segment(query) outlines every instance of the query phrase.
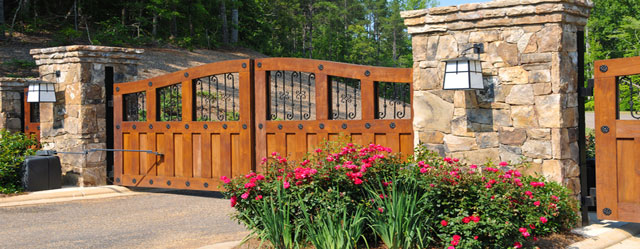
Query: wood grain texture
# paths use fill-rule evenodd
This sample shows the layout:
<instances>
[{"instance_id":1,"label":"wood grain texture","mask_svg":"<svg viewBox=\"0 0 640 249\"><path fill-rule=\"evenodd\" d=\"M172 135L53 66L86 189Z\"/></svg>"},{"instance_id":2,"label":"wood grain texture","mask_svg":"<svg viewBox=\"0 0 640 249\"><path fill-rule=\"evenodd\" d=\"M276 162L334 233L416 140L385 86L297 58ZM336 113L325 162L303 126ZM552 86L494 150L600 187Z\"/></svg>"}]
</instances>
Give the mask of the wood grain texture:
<instances>
[{"instance_id":1,"label":"wood grain texture","mask_svg":"<svg viewBox=\"0 0 640 249\"><path fill-rule=\"evenodd\" d=\"M619 220L618 205L617 195L618 191L617 178L617 164L616 119L616 77L600 77L599 70L596 70L595 86L594 91L595 104L596 142L596 191L598 211L597 215L599 219ZM603 133L599 127L608 126L611 131L607 133ZM606 216L603 212L604 207L612 210L611 215Z\"/></svg>"}]
</instances>

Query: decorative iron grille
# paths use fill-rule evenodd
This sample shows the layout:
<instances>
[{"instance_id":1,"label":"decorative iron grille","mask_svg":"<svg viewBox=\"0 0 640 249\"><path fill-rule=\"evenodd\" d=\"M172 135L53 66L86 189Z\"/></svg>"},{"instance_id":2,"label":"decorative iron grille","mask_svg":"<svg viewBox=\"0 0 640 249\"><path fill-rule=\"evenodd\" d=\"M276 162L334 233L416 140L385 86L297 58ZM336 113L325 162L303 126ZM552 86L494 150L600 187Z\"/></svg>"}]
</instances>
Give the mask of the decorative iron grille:
<instances>
[{"instance_id":1,"label":"decorative iron grille","mask_svg":"<svg viewBox=\"0 0 640 249\"><path fill-rule=\"evenodd\" d=\"M376 119L411 119L411 101L410 103L411 96L410 83L376 82Z\"/></svg>"},{"instance_id":2,"label":"decorative iron grille","mask_svg":"<svg viewBox=\"0 0 640 249\"><path fill-rule=\"evenodd\" d=\"M157 121L182 121L182 94L181 83L176 84L160 88L157 88L156 92L157 96Z\"/></svg>"},{"instance_id":3,"label":"decorative iron grille","mask_svg":"<svg viewBox=\"0 0 640 249\"><path fill-rule=\"evenodd\" d=\"M341 77L331 76L329 79L330 91L331 113L329 118L333 120L350 120L361 119L361 112L359 108L361 105L361 83L359 79L345 78Z\"/></svg>"},{"instance_id":4,"label":"decorative iron grille","mask_svg":"<svg viewBox=\"0 0 640 249\"><path fill-rule=\"evenodd\" d=\"M199 121L235 121L239 120L240 114L239 91L239 83L235 82L239 80L239 73L223 73L204 77L193 80L195 94L194 109L195 113L194 120Z\"/></svg>"},{"instance_id":5,"label":"decorative iron grille","mask_svg":"<svg viewBox=\"0 0 640 249\"><path fill-rule=\"evenodd\" d=\"M124 105L123 103L124 111L124 121L146 121L146 93L144 90L143 92L139 92L127 94L124 94L123 97Z\"/></svg>"},{"instance_id":6,"label":"decorative iron grille","mask_svg":"<svg viewBox=\"0 0 640 249\"><path fill-rule=\"evenodd\" d=\"M29 103L30 107L30 122L33 123L39 123L40 121L40 106L38 102L31 102Z\"/></svg>"},{"instance_id":7,"label":"decorative iron grille","mask_svg":"<svg viewBox=\"0 0 640 249\"><path fill-rule=\"evenodd\" d=\"M632 76L622 76L618 78L617 86L618 90L618 119L627 119L630 117L625 115L620 115L624 112L628 111L631 119L640 119L640 75L634 75Z\"/></svg>"},{"instance_id":8,"label":"decorative iron grille","mask_svg":"<svg viewBox=\"0 0 640 249\"><path fill-rule=\"evenodd\" d=\"M270 106L268 116L269 120L315 120L315 73L291 71L270 71Z\"/></svg>"}]
</instances>

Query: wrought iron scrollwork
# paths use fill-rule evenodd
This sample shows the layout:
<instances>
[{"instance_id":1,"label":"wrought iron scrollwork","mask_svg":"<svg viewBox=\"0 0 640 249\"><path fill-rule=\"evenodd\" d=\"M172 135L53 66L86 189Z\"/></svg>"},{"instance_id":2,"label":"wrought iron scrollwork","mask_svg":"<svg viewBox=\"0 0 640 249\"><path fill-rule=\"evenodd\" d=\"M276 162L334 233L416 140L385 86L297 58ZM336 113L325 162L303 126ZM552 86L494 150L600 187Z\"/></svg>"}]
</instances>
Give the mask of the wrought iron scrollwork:
<instances>
[{"instance_id":1,"label":"wrought iron scrollwork","mask_svg":"<svg viewBox=\"0 0 640 249\"><path fill-rule=\"evenodd\" d=\"M238 73L225 73L198 78L193 80L195 95L194 107L195 111L194 120L199 121L239 121L239 86L236 86L236 79L238 79Z\"/></svg>"},{"instance_id":2,"label":"wrought iron scrollwork","mask_svg":"<svg viewBox=\"0 0 640 249\"><path fill-rule=\"evenodd\" d=\"M182 88L180 83L156 89L157 97L157 121L182 121Z\"/></svg>"},{"instance_id":3,"label":"wrought iron scrollwork","mask_svg":"<svg viewBox=\"0 0 640 249\"><path fill-rule=\"evenodd\" d=\"M270 120L307 120L314 119L313 106L315 106L315 99L312 99L312 91L315 86L315 74L311 73L292 71L286 71L280 70L270 72L270 107L268 116Z\"/></svg>"},{"instance_id":4,"label":"wrought iron scrollwork","mask_svg":"<svg viewBox=\"0 0 640 249\"><path fill-rule=\"evenodd\" d=\"M409 119L411 114L411 105L410 100L411 96L410 87L410 83L376 82L376 119Z\"/></svg>"},{"instance_id":5,"label":"wrought iron scrollwork","mask_svg":"<svg viewBox=\"0 0 640 249\"><path fill-rule=\"evenodd\" d=\"M361 97L361 82L357 79L338 77L330 77L331 99L330 97L331 105L331 113L330 118L334 120L351 120L358 119L361 115L358 108Z\"/></svg>"},{"instance_id":6,"label":"wrought iron scrollwork","mask_svg":"<svg viewBox=\"0 0 640 249\"><path fill-rule=\"evenodd\" d=\"M139 92L127 94L124 94L123 97L124 104L123 105L125 109L124 112L125 113L124 117L124 121L146 121L146 92L142 91L144 92Z\"/></svg>"},{"instance_id":7,"label":"wrought iron scrollwork","mask_svg":"<svg viewBox=\"0 0 640 249\"><path fill-rule=\"evenodd\" d=\"M640 119L640 76L634 75L636 76L623 76L618 78L619 105L619 111L629 111L632 118L636 119Z\"/></svg>"}]
</instances>

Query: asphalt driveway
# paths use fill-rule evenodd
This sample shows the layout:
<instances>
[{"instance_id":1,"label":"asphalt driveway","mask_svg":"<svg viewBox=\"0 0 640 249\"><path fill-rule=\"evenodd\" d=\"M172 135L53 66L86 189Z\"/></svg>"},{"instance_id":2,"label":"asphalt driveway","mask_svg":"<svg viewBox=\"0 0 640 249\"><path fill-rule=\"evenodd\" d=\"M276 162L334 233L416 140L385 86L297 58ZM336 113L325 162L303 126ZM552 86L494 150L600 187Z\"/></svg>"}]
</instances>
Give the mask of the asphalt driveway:
<instances>
[{"instance_id":1,"label":"asphalt driveway","mask_svg":"<svg viewBox=\"0 0 640 249\"><path fill-rule=\"evenodd\" d=\"M183 191L173 191L164 193L152 193L103 199L85 200L37 205L0 208L0 248L156 248L196 248L220 242L242 239L246 234L245 230L228 216L232 211L227 200L223 199L219 193L213 192Z\"/></svg>"}]
</instances>

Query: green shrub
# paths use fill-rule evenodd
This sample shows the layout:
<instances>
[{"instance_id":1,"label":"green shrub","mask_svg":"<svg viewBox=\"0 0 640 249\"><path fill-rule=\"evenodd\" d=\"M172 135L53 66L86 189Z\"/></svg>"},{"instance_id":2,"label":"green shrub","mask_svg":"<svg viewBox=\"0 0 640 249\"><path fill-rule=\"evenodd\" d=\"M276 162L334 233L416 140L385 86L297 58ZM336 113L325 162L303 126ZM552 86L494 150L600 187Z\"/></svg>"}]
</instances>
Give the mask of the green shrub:
<instances>
[{"instance_id":1,"label":"green shrub","mask_svg":"<svg viewBox=\"0 0 640 249\"><path fill-rule=\"evenodd\" d=\"M27 137L22 133L13 133L3 129L4 130L0 130L0 193L8 194L9 193L16 193L22 191L21 180L21 167L26 156L35 154L34 146L37 146L37 141Z\"/></svg>"},{"instance_id":2,"label":"green shrub","mask_svg":"<svg viewBox=\"0 0 640 249\"><path fill-rule=\"evenodd\" d=\"M538 237L570 228L577 221L577 203L569 194L568 190L539 176L523 176L515 169L520 166L501 162L499 166L488 164L480 166L464 164L453 158L441 158L420 145L411 160L403 161L388 148L377 145L359 146L344 142L332 142L309 154L302 162L292 162L276 153L263 160L264 169L260 174L252 173L232 179L222 177L226 190L224 194L231 199L231 204L236 210L234 217L262 239L268 241L277 248L305 247L312 243L316 248L354 248L374 246L381 241L389 248L426 248L434 246L448 248L501 248L529 246ZM301 228L305 233L294 232Z\"/></svg>"},{"instance_id":3,"label":"green shrub","mask_svg":"<svg viewBox=\"0 0 640 249\"><path fill-rule=\"evenodd\" d=\"M595 158L595 130L590 128L586 128L585 136L586 146L586 157L589 158Z\"/></svg>"}]
</instances>

